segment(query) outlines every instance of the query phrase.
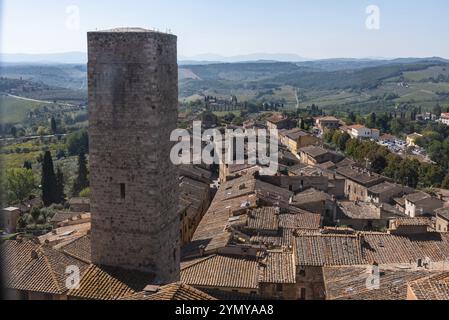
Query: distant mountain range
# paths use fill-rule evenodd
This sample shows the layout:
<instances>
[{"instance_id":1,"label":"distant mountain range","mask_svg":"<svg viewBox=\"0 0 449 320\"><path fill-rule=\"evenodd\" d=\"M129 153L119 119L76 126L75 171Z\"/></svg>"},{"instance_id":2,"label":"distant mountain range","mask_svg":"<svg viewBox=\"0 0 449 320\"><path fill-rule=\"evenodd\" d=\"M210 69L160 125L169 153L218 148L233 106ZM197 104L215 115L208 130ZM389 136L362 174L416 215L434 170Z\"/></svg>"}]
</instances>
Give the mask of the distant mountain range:
<instances>
[{"instance_id":1,"label":"distant mountain range","mask_svg":"<svg viewBox=\"0 0 449 320\"><path fill-rule=\"evenodd\" d=\"M83 52L67 52L65 53L39 54L0 54L0 61L4 63L21 63L44 64L83 64L87 63L87 53Z\"/></svg>"},{"instance_id":2,"label":"distant mountain range","mask_svg":"<svg viewBox=\"0 0 449 320\"><path fill-rule=\"evenodd\" d=\"M223 63L256 62L262 63L275 62L294 62L303 65L309 64L326 66L331 65L340 65L345 67L349 64L358 64L364 67L372 65L378 65L384 63L407 63L422 60L423 58L403 58L397 59L375 58L367 58L359 59L351 58L319 59L305 58L295 54L275 53L254 53L254 54L231 56L225 56L214 54L203 54L189 57L179 56L178 61L179 65L203 65ZM15 64L87 64L87 53L83 52L67 52L65 53L39 54L0 54L0 60L2 63ZM441 58L432 57L433 58L424 58L425 59L438 60L447 62L449 61Z\"/></svg>"},{"instance_id":3,"label":"distant mountain range","mask_svg":"<svg viewBox=\"0 0 449 320\"><path fill-rule=\"evenodd\" d=\"M246 62L265 61L292 62L308 61L312 59L307 59L294 54L278 54L256 53L257 54L252 54L228 57L214 54L205 54L189 57L179 56L179 63L183 65L188 64L201 64L224 63ZM83 64L87 62L87 53L83 52L68 52L66 53L40 54L0 54L1 61L5 63L35 63L46 64L53 63L76 64Z\"/></svg>"},{"instance_id":4,"label":"distant mountain range","mask_svg":"<svg viewBox=\"0 0 449 320\"><path fill-rule=\"evenodd\" d=\"M180 63L185 64L198 64L198 62L202 62L206 64L215 63L226 63L249 62L254 62L258 61L263 62L271 62L275 61L280 62L300 62L314 60L309 58L305 58L295 54L273 53L275 54L267 53L256 53L252 54L232 56L223 56L215 54L205 54L188 57L180 56L179 59Z\"/></svg>"}]
</instances>

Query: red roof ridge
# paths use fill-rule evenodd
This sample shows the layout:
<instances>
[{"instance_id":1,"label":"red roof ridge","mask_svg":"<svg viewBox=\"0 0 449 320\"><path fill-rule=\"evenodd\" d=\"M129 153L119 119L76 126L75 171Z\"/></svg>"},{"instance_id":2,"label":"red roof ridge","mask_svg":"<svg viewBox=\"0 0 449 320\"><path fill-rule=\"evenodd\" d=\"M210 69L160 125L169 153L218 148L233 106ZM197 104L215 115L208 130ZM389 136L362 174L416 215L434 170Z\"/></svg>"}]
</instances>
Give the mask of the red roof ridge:
<instances>
[{"instance_id":1,"label":"red roof ridge","mask_svg":"<svg viewBox=\"0 0 449 320\"><path fill-rule=\"evenodd\" d=\"M61 287L59 285L57 278L49 261L48 260L48 259L44 252L41 251L42 250L42 246L41 245L38 249L41 253L44 261L49 271L51 277L54 283L54 284L58 291L63 291Z\"/></svg>"},{"instance_id":2,"label":"red roof ridge","mask_svg":"<svg viewBox=\"0 0 449 320\"><path fill-rule=\"evenodd\" d=\"M197 265L203 262L213 258L217 256L217 254L212 254L214 255L209 255L209 256L196 259L192 260L190 264L189 261L182 262L186 264L189 263L187 266L181 268L182 271L189 269L192 267Z\"/></svg>"}]
</instances>

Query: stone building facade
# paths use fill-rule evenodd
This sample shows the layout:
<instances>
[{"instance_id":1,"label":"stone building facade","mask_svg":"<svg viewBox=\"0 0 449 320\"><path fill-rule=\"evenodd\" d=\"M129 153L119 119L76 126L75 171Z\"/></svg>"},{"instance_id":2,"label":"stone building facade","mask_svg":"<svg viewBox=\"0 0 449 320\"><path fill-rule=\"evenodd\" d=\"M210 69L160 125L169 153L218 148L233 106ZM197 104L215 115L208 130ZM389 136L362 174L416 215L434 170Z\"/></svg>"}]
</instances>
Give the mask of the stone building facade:
<instances>
[{"instance_id":1,"label":"stone building facade","mask_svg":"<svg viewBox=\"0 0 449 320\"><path fill-rule=\"evenodd\" d=\"M173 35L141 29L128 28L88 33L88 57L90 164L92 228L92 260L94 264L152 273L155 277L155 283L163 284L178 281L180 277L180 243L178 207L178 177L176 168L170 160L171 143L170 134L176 128L178 113L177 37Z\"/></svg>"}]
</instances>

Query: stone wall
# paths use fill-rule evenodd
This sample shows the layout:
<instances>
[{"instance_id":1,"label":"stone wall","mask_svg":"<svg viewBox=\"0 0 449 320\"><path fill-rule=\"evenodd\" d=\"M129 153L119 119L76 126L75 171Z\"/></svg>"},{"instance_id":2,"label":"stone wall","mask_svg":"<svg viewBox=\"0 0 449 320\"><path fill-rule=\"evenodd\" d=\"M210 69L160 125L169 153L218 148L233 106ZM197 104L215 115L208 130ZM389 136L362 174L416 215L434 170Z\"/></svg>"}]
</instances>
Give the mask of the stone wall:
<instances>
[{"instance_id":1,"label":"stone wall","mask_svg":"<svg viewBox=\"0 0 449 320\"><path fill-rule=\"evenodd\" d=\"M90 149L90 167L92 227L92 261L96 264L155 273L155 283L170 283L180 279L180 243L178 207L178 177L176 168L170 160L170 133L176 128L178 113L177 37L172 35L138 29L118 29L109 31L88 33L89 127Z\"/></svg>"},{"instance_id":2,"label":"stone wall","mask_svg":"<svg viewBox=\"0 0 449 320\"><path fill-rule=\"evenodd\" d=\"M293 192L301 192L310 188L314 188L321 191L328 192L329 178L325 176L291 176L261 176L260 179L265 182L287 189Z\"/></svg>"},{"instance_id":3,"label":"stone wall","mask_svg":"<svg viewBox=\"0 0 449 320\"><path fill-rule=\"evenodd\" d=\"M325 290L323 274L322 267L304 266L297 266L296 274L297 284L297 290L299 294L299 298L302 300L325 300Z\"/></svg>"}]
</instances>

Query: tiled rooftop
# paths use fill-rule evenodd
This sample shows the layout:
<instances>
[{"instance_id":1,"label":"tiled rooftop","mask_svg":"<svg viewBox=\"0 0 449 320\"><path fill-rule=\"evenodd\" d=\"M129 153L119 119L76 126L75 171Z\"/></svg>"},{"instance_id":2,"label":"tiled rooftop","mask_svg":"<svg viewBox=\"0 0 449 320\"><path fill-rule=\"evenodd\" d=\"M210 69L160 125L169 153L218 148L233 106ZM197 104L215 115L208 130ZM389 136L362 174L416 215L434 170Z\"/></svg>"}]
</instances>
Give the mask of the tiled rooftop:
<instances>
[{"instance_id":1,"label":"tiled rooftop","mask_svg":"<svg viewBox=\"0 0 449 320\"><path fill-rule=\"evenodd\" d=\"M84 236L91 230L91 224L89 221L84 223L71 225L62 227L55 229L51 232L42 236L38 237L39 242L43 244L46 243L50 244L53 246L62 243L66 243L74 240ZM84 221L83 219L79 221Z\"/></svg>"},{"instance_id":2,"label":"tiled rooftop","mask_svg":"<svg viewBox=\"0 0 449 320\"><path fill-rule=\"evenodd\" d=\"M449 300L449 273L445 273L443 274L434 275L426 278L417 280L409 284L411 290L418 300Z\"/></svg>"},{"instance_id":3,"label":"tiled rooftop","mask_svg":"<svg viewBox=\"0 0 449 320\"><path fill-rule=\"evenodd\" d=\"M369 191L370 192L374 194L379 194L385 192L399 190L399 192L402 188L401 186L393 183L388 182L384 182L370 188Z\"/></svg>"},{"instance_id":4,"label":"tiled rooftop","mask_svg":"<svg viewBox=\"0 0 449 320\"><path fill-rule=\"evenodd\" d=\"M50 222L53 223L59 223L70 219L76 217L80 215L80 213L78 212L62 211L58 211L53 217Z\"/></svg>"},{"instance_id":5,"label":"tiled rooftop","mask_svg":"<svg viewBox=\"0 0 449 320\"><path fill-rule=\"evenodd\" d=\"M271 247L280 248L284 248L293 246L294 240L294 234L293 236L294 230L292 229L282 229L280 234L276 236L268 236L260 235L251 237L250 240L251 243L257 245L264 245L270 248Z\"/></svg>"},{"instance_id":6,"label":"tiled rooftop","mask_svg":"<svg viewBox=\"0 0 449 320\"><path fill-rule=\"evenodd\" d=\"M277 206L283 208L289 207L290 199L294 193L286 189L264 182L260 180L256 180L255 185L255 192L257 197L261 203L266 206Z\"/></svg>"},{"instance_id":7,"label":"tiled rooftop","mask_svg":"<svg viewBox=\"0 0 449 320\"><path fill-rule=\"evenodd\" d=\"M266 120L272 123L275 123L276 124L286 120L288 119L280 114L275 114L273 115Z\"/></svg>"},{"instance_id":8,"label":"tiled rooftop","mask_svg":"<svg viewBox=\"0 0 449 320\"><path fill-rule=\"evenodd\" d=\"M379 264L404 264L417 263L418 260L423 260L427 258L434 262L446 261L449 256L449 234L428 233L423 235L418 235L406 237L393 235L382 233L363 233L363 253L366 260L369 263L375 262Z\"/></svg>"},{"instance_id":9,"label":"tiled rooftop","mask_svg":"<svg viewBox=\"0 0 449 320\"><path fill-rule=\"evenodd\" d=\"M308 146L300 149L300 152L302 152L312 157L317 157L329 153L329 151L321 147L315 146Z\"/></svg>"},{"instance_id":10,"label":"tiled rooftop","mask_svg":"<svg viewBox=\"0 0 449 320\"><path fill-rule=\"evenodd\" d=\"M91 265L82 278L78 289L73 289L68 292L68 297L71 299L90 300L117 300L141 291L154 280L154 276L153 275L136 271L132 271L116 268L96 266L97 265Z\"/></svg>"},{"instance_id":11,"label":"tiled rooftop","mask_svg":"<svg viewBox=\"0 0 449 320\"><path fill-rule=\"evenodd\" d=\"M249 211L248 218L247 229L252 232L263 231L278 231L279 227L279 208L273 207L264 207L255 209Z\"/></svg>"},{"instance_id":12,"label":"tiled rooftop","mask_svg":"<svg viewBox=\"0 0 449 320\"><path fill-rule=\"evenodd\" d=\"M318 230L321 225L321 215L319 214L312 213L299 209L297 212L292 210L288 213L283 213L279 215L279 226L284 229L303 229Z\"/></svg>"},{"instance_id":13,"label":"tiled rooftop","mask_svg":"<svg viewBox=\"0 0 449 320\"><path fill-rule=\"evenodd\" d=\"M437 209L435 212L435 213L449 221L449 207L444 207L446 208Z\"/></svg>"},{"instance_id":14,"label":"tiled rooftop","mask_svg":"<svg viewBox=\"0 0 449 320\"><path fill-rule=\"evenodd\" d=\"M294 128L296 129L288 130L284 130L279 133L293 140L296 140L300 138L300 137L309 136L310 134L298 128Z\"/></svg>"},{"instance_id":15,"label":"tiled rooftop","mask_svg":"<svg viewBox=\"0 0 449 320\"><path fill-rule=\"evenodd\" d=\"M217 300L209 295L191 286L179 282L171 284L158 288L157 292L153 293L142 291L120 299L121 300L135 301L138 300L148 300L171 301L194 301Z\"/></svg>"},{"instance_id":16,"label":"tiled rooftop","mask_svg":"<svg viewBox=\"0 0 449 320\"><path fill-rule=\"evenodd\" d=\"M395 219L395 220L398 226L430 226L432 221L431 222L431 218L421 217L410 218L408 217L403 217L405 218L401 218Z\"/></svg>"},{"instance_id":17,"label":"tiled rooftop","mask_svg":"<svg viewBox=\"0 0 449 320\"><path fill-rule=\"evenodd\" d=\"M180 176L184 176L199 181L209 184L212 182L212 174L211 172L200 167L199 167L192 165L180 165L179 168L179 172Z\"/></svg>"},{"instance_id":18,"label":"tiled rooftop","mask_svg":"<svg viewBox=\"0 0 449 320\"><path fill-rule=\"evenodd\" d=\"M312 188L303 192L296 194L293 199L293 203L298 205L323 201L330 200L331 198L329 195L321 191Z\"/></svg>"},{"instance_id":19,"label":"tiled rooftop","mask_svg":"<svg viewBox=\"0 0 449 320\"><path fill-rule=\"evenodd\" d=\"M225 183L220 187L208 210L201 221L194 234L191 243L182 248L182 256L187 257L198 256L200 252L200 248L203 247L206 253L213 253L217 250L226 246L229 242L231 238L231 234L227 228L230 224L230 220L234 214L239 215L240 211L242 215L246 209L256 208L255 183L254 177L244 176Z\"/></svg>"},{"instance_id":20,"label":"tiled rooftop","mask_svg":"<svg viewBox=\"0 0 449 320\"><path fill-rule=\"evenodd\" d=\"M360 202L346 201L338 202L338 207L341 211L346 219L351 218L349 219L365 220L363 219L375 220L379 220L381 217L380 211L377 207L370 203Z\"/></svg>"},{"instance_id":21,"label":"tiled rooftop","mask_svg":"<svg viewBox=\"0 0 449 320\"><path fill-rule=\"evenodd\" d=\"M304 266L335 266L362 265L365 263L362 254L360 239L358 236L344 235L298 235L296 239L297 265Z\"/></svg>"},{"instance_id":22,"label":"tiled rooftop","mask_svg":"<svg viewBox=\"0 0 449 320\"><path fill-rule=\"evenodd\" d=\"M296 272L293 254L292 253L276 252L269 252L263 263L266 267L262 269L262 273L261 277L260 282L265 283L292 284L296 283Z\"/></svg>"},{"instance_id":23,"label":"tiled rooftop","mask_svg":"<svg viewBox=\"0 0 449 320\"><path fill-rule=\"evenodd\" d=\"M90 264L91 262L91 240L90 235L86 235L68 243L64 243L60 245L55 246L54 248L61 251L70 256Z\"/></svg>"},{"instance_id":24,"label":"tiled rooftop","mask_svg":"<svg viewBox=\"0 0 449 320\"><path fill-rule=\"evenodd\" d=\"M3 258L1 268L5 273L4 283L6 288L19 290L59 295L67 292L66 284L66 268L73 265L79 267L81 274L85 272L88 267L88 264L49 247L36 244L30 241L5 241L0 247L0 254Z\"/></svg>"},{"instance_id":25,"label":"tiled rooftop","mask_svg":"<svg viewBox=\"0 0 449 320\"><path fill-rule=\"evenodd\" d=\"M248 258L229 256L213 255L203 259L199 259L195 261L182 264L181 277L182 282L196 287L227 288L258 289L259 271L259 264L255 258Z\"/></svg>"},{"instance_id":26,"label":"tiled rooftop","mask_svg":"<svg viewBox=\"0 0 449 320\"><path fill-rule=\"evenodd\" d=\"M409 194L404 198L410 202L414 203L427 199L431 198L432 197L428 194L423 192L416 192L418 193Z\"/></svg>"},{"instance_id":27,"label":"tiled rooftop","mask_svg":"<svg viewBox=\"0 0 449 320\"><path fill-rule=\"evenodd\" d=\"M376 174L372 173L360 168L353 166L348 166L344 167L337 168L337 173L357 183L367 187L371 187L381 183L385 181L385 178Z\"/></svg>"},{"instance_id":28,"label":"tiled rooftop","mask_svg":"<svg viewBox=\"0 0 449 320\"><path fill-rule=\"evenodd\" d=\"M367 286L367 281L372 274L372 266L355 267L352 266L348 267L323 267L323 274L327 300L406 300L407 296L407 286L408 282L430 275L428 271L420 271L400 270L381 268L379 271L380 281L378 289L371 286Z\"/></svg>"}]
</instances>

